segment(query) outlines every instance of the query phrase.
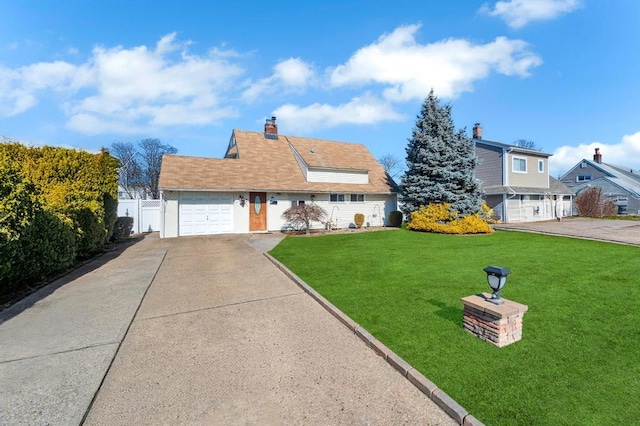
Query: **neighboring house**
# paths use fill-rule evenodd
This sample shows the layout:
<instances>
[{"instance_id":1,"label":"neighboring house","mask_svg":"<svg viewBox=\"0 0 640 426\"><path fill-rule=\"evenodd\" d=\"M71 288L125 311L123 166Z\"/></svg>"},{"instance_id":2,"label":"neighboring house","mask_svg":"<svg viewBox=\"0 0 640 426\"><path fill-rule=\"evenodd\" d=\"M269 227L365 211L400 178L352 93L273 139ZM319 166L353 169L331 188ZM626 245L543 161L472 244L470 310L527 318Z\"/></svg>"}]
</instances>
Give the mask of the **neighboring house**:
<instances>
[{"instance_id":1,"label":"neighboring house","mask_svg":"<svg viewBox=\"0 0 640 426\"><path fill-rule=\"evenodd\" d=\"M332 227L338 228L353 227L354 214L359 213L365 214L365 226L384 226L389 213L397 208L397 192L395 184L364 145L279 135L274 117L266 121L264 133L233 130L224 158L220 159L167 155L163 157L159 186L162 200L162 219L160 234L161 238L194 235L279 231L287 229L287 223L282 217L283 212L292 206L313 202L325 209ZM323 228L324 224L314 223L314 228Z\"/></svg>"},{"instance_id":2,"label":"neighboring house","mask_svg":"<svg viewBox=\"0 0 640 426\"><path fill-rule=\"evenodd\" d=\"M481 181L486 203L493 208L499 219L504 222L526 222L543 220L558 219L570 214L572 209L572 192L568 187L549 175L548 167L551 154L502 143L482 139L482 128L477 123L473 128L476 156L480 160L474 175Z\"/></svg>"},{"instance_id":3,"label":"neighboring house","mask_svg":"<svg viewBox=\"0 0 640 426\"><path fill-rule=\"evenodd\" d=\"M603 163L599 148L596 149L592 160L583 159L559 179L572 189L574 195L579 195L581 191L589 187L598 187L602 189L602 193L610 200L615 202L618 208L618 214L640 214L640 171L632 168Z\"/></svg>"}]
</instances>

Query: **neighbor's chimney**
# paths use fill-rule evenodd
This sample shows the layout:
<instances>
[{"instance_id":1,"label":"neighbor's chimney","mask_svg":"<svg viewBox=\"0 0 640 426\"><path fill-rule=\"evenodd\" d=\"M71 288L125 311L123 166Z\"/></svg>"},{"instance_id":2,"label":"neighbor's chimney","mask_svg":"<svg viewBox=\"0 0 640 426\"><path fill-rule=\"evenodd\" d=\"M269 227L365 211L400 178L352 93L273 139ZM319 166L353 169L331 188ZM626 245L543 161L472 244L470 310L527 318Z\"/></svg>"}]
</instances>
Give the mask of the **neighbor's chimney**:
<instances>
[{"instance_id":1,"label":"neighbor's chimney","mask_svg":"<svg viewBox=\"0 0 640 426\"><path fill-rule=\"evenodd\" d=\"M482 128L480 124L481 123L475 123L474 127L473 128L473 139L482 139Z\"/></svg>"},{"instance_id":2,"label":"neighbor's chimney","mask_svg":"<svg viewBox=\"0 0 640 426\"><path fill-rule=\"evenodd\" d=\"M273 139L277 139L278 131L277 125L276 122L276 117L274 116L273 115L271 119L266 119L265 127L264 128L265 138ZM272 136L267 136L270 135Z\"/></svg>"},{"instance_id":3,"label":"neighbor's chimney","mask_svg":"<svg viewBox=\"0 0 640 426\"><path fill-rule=\"evenodd\" d=\"M593 157L593 160L598 163L602 163L602 154L600 154L600 150L599 148L595 148L595 153Z\"/></svg>"}]
</instances>

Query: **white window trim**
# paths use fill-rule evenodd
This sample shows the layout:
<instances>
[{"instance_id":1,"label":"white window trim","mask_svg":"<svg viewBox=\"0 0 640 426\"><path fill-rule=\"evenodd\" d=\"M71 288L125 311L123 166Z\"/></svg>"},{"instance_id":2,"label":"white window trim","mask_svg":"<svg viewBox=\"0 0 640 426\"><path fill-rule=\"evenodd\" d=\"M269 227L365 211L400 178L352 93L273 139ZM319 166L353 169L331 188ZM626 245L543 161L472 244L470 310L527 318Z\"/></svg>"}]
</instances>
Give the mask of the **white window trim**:
<instances>
[{"instance_id":1,"label":"white window trim","mask_svg":"<svg viewBox=\"0 0 640 426\"><path fill-rule=\"evenodd\" d=\"M329 202L332 203L345 203L347 199L346 195L343 193L330 193L329 198ZM336 201L332 201L330 197L334 195L338 196L342 196L344 200L340 201L341 200Z\"/></svg>"},{"instance_id":2,"label":"white window trim","mask_svg":"<svg viewBox=\"0 0 640 426\"><path fill-rule=\"evenodd\" d=\"M515 173L519 173L526 174L527 172L527 158L525 157L519 157L513 156L512 159L512 171ZM515 167L516 160L524 160L524 165L525 169L524 171L520 170L516 170Z\"/></svg>"},{"instance_id":3,"label":"white window trim","mask_svg":"<svg viewBox=\"0 0 640 426\"><path fill-rule=\"evenodd\" d=\"M350 194L349 198L350 202L355 203L363 203L366 201L365 196L365 194L359 193L352 193L354 194ZM357 199L359 197L357 196L362 196L362 201L357 201L359 200L353 201L351 198L355 195Z\"/></svg>"},{"instance_id":4,"label":"white window trim","mask_svg":"<svg viewBox=\"0 0 640 426\"><path fill-rule=\"evenodd\" d=\"M587 175L586 174L584 175L576 175L576 181L577 183L586 182L592 181L593 179L591 174ZM585 179L580 179L580 177L582 177Z\"/></svg>"},{"instance_id":5,"label":"white window trim","mask_svg":"<svg viewBox=\"0 0 640 426\"><path fill-rule=\"evenodd\" d=\"M538 163L538 172L540 173L544 173L544 160L540 160L539 158Z\"/></svg>"}]
</instances>

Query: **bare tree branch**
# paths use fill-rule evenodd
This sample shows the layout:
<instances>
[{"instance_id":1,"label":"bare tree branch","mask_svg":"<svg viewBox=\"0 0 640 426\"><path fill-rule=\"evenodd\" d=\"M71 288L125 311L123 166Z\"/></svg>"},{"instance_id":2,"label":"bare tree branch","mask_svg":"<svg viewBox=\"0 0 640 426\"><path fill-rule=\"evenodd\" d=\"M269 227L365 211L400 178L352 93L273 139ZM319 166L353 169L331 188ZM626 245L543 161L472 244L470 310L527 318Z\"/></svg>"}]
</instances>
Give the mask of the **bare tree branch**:
<instances>
[{"instance_id":1,"label":"bare tree branch","mask_svg":"<svg viewBox=\"0 0 640 426\"><path fill-rule=\"evenodd\" d=\"M519 147L522 148L539 151L542 151L542 148L537 145L534 141L523 139L519 139L513 143L515 144L514 145Z\"/></svg>"},{"instance_id":2,"label":"bare tree branch","mask_svg":"<svg viewBox=\"0 0 640 426\"><path fill-rule=\"evenodd\" d=\"M378 161L382 166L387 173L391 178L395 178L399 174L401 167L401 161L396 157L390 154L386 154L379 158L378 157Z\"/></svg>"}]
</instances>

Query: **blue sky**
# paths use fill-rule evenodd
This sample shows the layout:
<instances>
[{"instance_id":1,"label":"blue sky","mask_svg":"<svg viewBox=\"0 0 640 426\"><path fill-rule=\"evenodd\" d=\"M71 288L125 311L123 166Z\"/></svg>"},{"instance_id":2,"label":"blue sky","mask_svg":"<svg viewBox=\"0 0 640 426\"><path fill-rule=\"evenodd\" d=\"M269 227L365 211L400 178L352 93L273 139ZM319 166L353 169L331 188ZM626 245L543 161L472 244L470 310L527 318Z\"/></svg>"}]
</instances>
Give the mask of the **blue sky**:
<instances>
[{"instance_id":1,"label":"blue sky","mask_svg":"<svg viewBox=\"0 0 640 426\"><path fill-rule=\"evenodd\" d=\"M640 168L640 2L636 0L382 1L264 2L172 1L0 0L0 136L30 144L64 146L94 151L118 141L133 141L152 136L176 147L181 155L222 157L233 129L262 131L265 119L275 114L280 133L365 144L377 158L390 153L404 162L406 144L420 107L432 87L443 102L452 103L455 127L466 127L470 135L473 124L480 121L485 139L508 143L521 139L531 140L553 155L550 170L555 177L600 148L605 162Z\"/></svg>"}]
</instances>

